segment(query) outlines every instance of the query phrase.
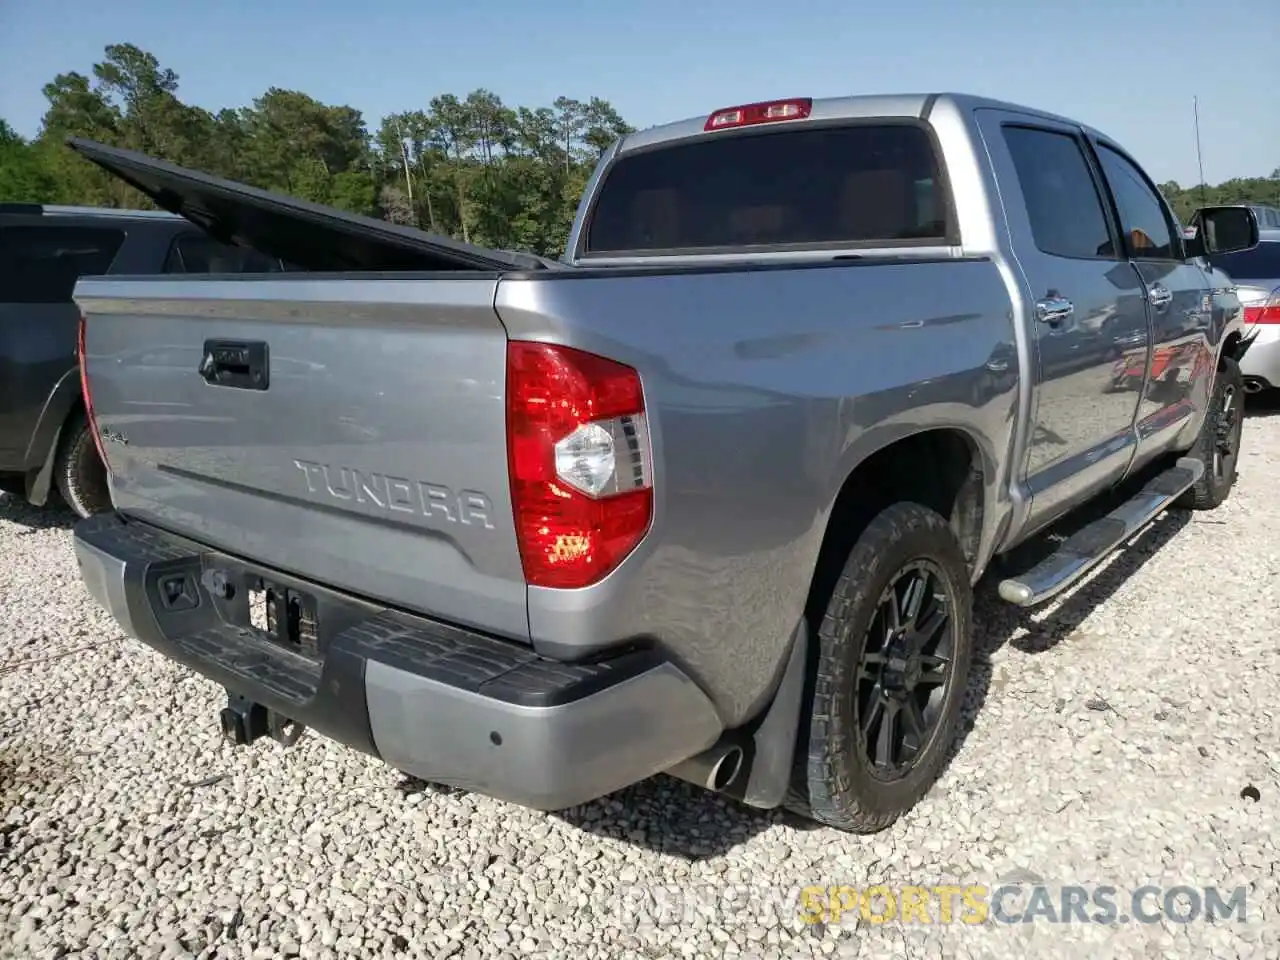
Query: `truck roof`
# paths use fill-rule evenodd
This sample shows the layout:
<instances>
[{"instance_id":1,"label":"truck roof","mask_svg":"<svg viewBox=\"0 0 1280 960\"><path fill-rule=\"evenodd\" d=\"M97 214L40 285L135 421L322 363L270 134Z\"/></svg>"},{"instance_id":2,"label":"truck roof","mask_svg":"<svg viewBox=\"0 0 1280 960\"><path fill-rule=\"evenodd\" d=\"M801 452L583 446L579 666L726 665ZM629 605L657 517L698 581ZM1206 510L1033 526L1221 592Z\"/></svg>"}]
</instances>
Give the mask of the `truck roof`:
<instances>
[{"instance_id":1,"label":"truck roof","mask_svg":"<svg viewBox=\"0 0 1280 960\"><path fill-rule=\"evenodd\" d=\"M175 214L162 210L152 210L30 203L0 203L0 214L45 216L56 217L105 218L124 219L171 220L182 219Z\"/></svg>"},{"instance_id":2,"label":"truck roof","mask_svg":"<svg viewBox=\"0 0 1280 960\"><path fill-rule=\"evenodd\" d=\"M963 113L982 107L1015 111L1049 120L1082 126L1094 133L1098 132L1073 119L1017 104L970 94L949 92L905 94L875 94L813 99L809 120L834 120L879 117L926 118L938 104L948 105ZM619 144L618 154L664 143L703 135L706 121L712 110L700 115L656 126L627 135ZM726 104L713 109L719 110L733 105Z\"/></svg>"}]
</instances>

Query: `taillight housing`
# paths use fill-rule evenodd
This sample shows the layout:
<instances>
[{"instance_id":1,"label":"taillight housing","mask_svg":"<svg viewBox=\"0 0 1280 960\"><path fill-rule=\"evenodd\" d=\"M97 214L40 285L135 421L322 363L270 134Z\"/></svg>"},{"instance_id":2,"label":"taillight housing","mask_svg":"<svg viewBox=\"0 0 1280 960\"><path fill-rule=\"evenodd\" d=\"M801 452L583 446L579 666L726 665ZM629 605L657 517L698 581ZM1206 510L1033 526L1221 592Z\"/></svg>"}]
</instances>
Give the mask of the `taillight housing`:
<instances>
[{"instance_id":1,"label":"taillight housing","mask_svg":"<svg viewBox=\"0 0 1280 960\"><path fill-rule=\"evenodd\" d=\"M507 350L507 445L517 537L526 581L534 587L582 588L602 580L635 549L649 530L653 512L652 464L643 390L638 372L629 366L577 349L547 343L510 341Z\"/></svg>"},{"instance_id":2,"label":"taillight housing","mask_svg":"<svg viewBox=\"0 0 1280 960\"><path fill-rule=\"evenodd\" d=\"M93 439L95 447L102 462L106 467L107 461L96 419L87 373L86 342L86 330L87 320L85 314L81 312L78 325L77 340L77 358L80 380L82 400L85 410L87 427Z\"/></svg>"},{"instance_id":3,"label":"taillight housing","mask_svg":"<svg viewBox=\"0 0 1280 960\"><path fill-rule=\"evenodd\" d=\"M709 131L808 118L812 110L812 98L792 98L782 100L766 101L726 108L715 111L709 116L704 125L704 131Z\"/></svg>"},{"instance_id":4,"label":"taillight housing","mask_svg":"<svg viewBox=\"0 0 1280 960\"><path fill-rule=\"evenodd\" d=\"M1280 324L1280 288L1273 290L1267 299L1261 302L1253 303L1247 303L1243 305L1243 317L1244 323L1252 325L1259 324Z\"/></svg>"}]
</instances>

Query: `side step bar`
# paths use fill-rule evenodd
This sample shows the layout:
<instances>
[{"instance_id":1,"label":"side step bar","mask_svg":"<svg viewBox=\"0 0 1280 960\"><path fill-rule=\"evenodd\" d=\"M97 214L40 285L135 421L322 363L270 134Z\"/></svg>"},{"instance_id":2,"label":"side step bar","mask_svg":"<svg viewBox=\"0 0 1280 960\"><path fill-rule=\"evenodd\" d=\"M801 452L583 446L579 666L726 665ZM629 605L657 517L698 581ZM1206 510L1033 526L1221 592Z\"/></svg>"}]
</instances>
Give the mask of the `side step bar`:
<instances>
[{"instance_id":1,"label":"side step bar","mask_svg":"<svg viewBox=\"0 0 1280 960\"><path fill-rule=\"evenodd\" d=\"M1193 458L1180 458L1173 467L1153 478L1134 496L1105 516L1091 523L1064 541L1055 552L1020 576L1002 581L998 587L1001 599L1022 607L1035 606L1055 596L1080 580L1118 547L1141 531L1202 477L1205 469L1203 462Z\"/></svg>"}]
</instances>

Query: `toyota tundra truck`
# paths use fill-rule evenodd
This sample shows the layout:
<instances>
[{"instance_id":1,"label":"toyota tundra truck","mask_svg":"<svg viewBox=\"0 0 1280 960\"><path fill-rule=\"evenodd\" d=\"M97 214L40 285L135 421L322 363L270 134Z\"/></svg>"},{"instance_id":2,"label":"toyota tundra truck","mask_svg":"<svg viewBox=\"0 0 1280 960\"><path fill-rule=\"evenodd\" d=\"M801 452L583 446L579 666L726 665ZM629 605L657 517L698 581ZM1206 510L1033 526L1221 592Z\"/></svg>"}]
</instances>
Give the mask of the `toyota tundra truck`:
<instances>
[{"instance_id":1,"label":"toyota tundra truck","mask_svg":"<svg viewBox=\"0 0 1280 960\"><path fill-rule=\"evenodd\" d=\"M1243 207L1201 211L1201 230L1183 229L1143 168L1113 139L1072 119L972 96L943 94L783 100L743 105L624 136L599 158L560 260L488 249L291 199L80 139L70 146L219 240L296 267L270 275L81 278L77 285L84 404L108 472L113 511L79 522L73 539L86 587L129 634L227 689L221 729L238 744L269 736L288 744L309 728L417 777L549 811L579 805L664 771L760 808L788 807L835 828L864 833L886 828L928 792L953 744L975 640L971 590L995 559L1104 494L1116 504L1028 569L1007 568L998 595L1025 608L1058 596L1168 508L1214 509L1232 490L1241 440L1241 305L1205 257L1257 243L1257 220Z\"/></svg>"}]
</instances>

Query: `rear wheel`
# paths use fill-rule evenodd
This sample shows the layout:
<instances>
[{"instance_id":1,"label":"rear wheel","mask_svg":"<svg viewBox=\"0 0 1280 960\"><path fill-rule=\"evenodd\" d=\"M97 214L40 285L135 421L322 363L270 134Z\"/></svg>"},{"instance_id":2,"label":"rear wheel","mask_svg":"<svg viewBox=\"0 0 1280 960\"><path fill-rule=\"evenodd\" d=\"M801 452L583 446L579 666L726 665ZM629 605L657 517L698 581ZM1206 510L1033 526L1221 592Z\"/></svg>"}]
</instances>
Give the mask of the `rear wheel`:
<instances>
[{"instance_id":1,"label":"rear wheel","mask_svg":"<svg viewBox=\"0 0 1280 960\"><path fill-rule=\"evenodd\" d=\"M934 511L916 503L897 503L874 517L852 548L827 605L818 633L817 656L810 694L808 735L798 754L789 807L822 823L854 833L872 833L888 827L927 793L939 773L955 737L971 654L971 590L968 567L959 543L946 521Z\"/></svg>"},{"instance_id":2,"label":"rear wheel","mask_svg":"<svg viewBox=\"0 0 1280 960\"><path fill-rule=\"evenodd\" d=\"M64 501L78 516L83 517L110 510L112 506L107 480L107 471L99 455L83 412L69 420L64 429L54 467L54 480L59 493Z\"/></svg>"},{"instance_id":3,"label":"rear wheel","mask_svg":"<svg viewBox=\"0 0 1280 960\"><path fill-rule=\"evenodd\" d=\"M1221 362L1207 413L1200 432L1188 455L1203 462L1206 468L1199 481L1179 499L1178 506L1198 510L1214 509L1227 499L1237 477L1237 466L1242 437L1244 414L1244 392L1243 379L1238 363L1225 357Z\"/></svg>"}]
</instances>

